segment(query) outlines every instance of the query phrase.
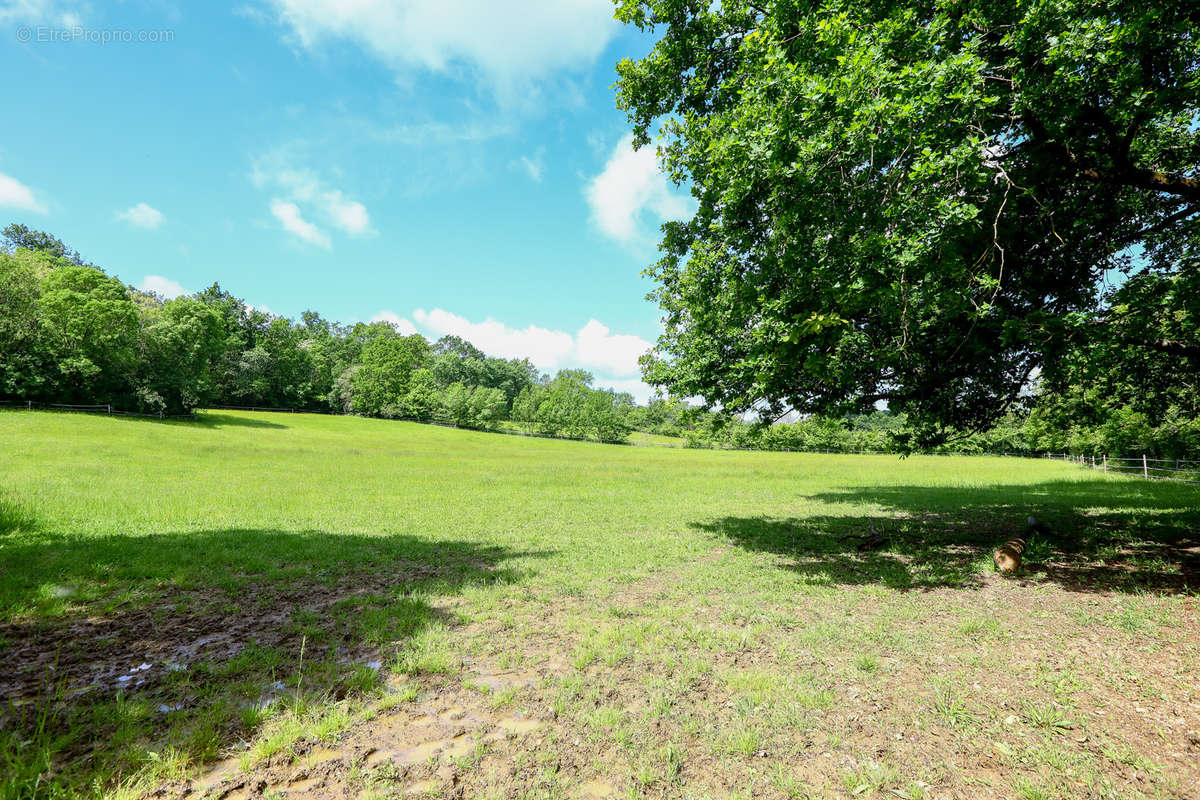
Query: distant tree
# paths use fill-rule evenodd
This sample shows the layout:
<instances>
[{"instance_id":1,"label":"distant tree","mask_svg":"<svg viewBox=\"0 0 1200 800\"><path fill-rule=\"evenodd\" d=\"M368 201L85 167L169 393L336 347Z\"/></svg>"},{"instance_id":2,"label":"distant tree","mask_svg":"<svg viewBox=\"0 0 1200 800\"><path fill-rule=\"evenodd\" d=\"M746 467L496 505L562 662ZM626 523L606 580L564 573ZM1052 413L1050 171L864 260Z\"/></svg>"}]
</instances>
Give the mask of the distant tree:
<instances>
[{"instance_id":1,"label":"distant tree","mask_svg":"<svg viewBox=\"0 0 1200 800\"><path fill-rule=\"evenodd\" d=\"M592 390L586 400L586 424L600 442L616 442L625 441L632 429L629 419L629 413L634 401L630 395L601 390Z\"/></svg>"},{"instance_id":2,"label":"distant tree","mask_svg":"<svg viewBox=\"0 0 1200 800\"><path fill-rule=\"evenodd\" d=\"M256 406L271 406L271 391L272 354L266 347L255 345L236 354L236 358L232 375L226 375L224 398L228 403Z\"/></svg>"},{"instance_id":3,"label":"distant tree","mask_svg":"<svg viewBox=\"0 0 1200 800\"><path fill-rule=\"evenodd\" d=\"M1096 317L1083 321L1065 349L1058 368L1044 378L1040 387L1041 405L1054 401L1061 415L1069 411L1073 420L1085 424L1102 424L1112 409L1126 408L1143 415L1156 427L1174 412L1195 418L1200 414L1200 261L1193 267L1172 274L1151 271L1132 276L1106 295L1104 309Z\"/></svg>"},{"instance_id":4,"label":"distant tree","mask_svg":"<svg viewBox=\"0 0 1200 800\"><path fill-rule=\"evenodd\" d=\"M455 355L462 359L475 359L481 361L487 357L484 353L469 342L456 335L445 335L432 345L432 351L435 355L450 354Z\"/></svg>"},{"instance_id":5,"label":"distant tree","mask_svg":"<svg viewBox=\"0 0 1200 800\"><path fill-rule=\"evenodd\" d=\"M583 439L590 431L587 415L587 401L593 379L590 373L582 370L561 370L546 388L545 397L537 408L537 424L540 431L547 434Z\"/></svg>"},{"instance_id":6,"label":"distant tree","mask_svg":"<svg viewBox=\"0 0 1200 800\"><path fill-rule=\"evenodd\" d=\"M145 307L141 313L139 339L140 358L134 383L136 396L141 410L174 413L189 411L212 400L214 391L213 370L221 355L224 342L222 319L216 310L198 300L182 297L162 304Z\"/></svg>"},{"instance_id":7,"label":"distant tree","mask_svg":"<svg viewBox=\"0 0 1200 800\"><path fill-rule=\"evenodd\" d=\"M480 386L472 390L469 404L471 425L478 428L491 429L507 416L507 401L502 390L495 388Z\"/></svg>"},{"instance_id":8,"label":"distant tree","mask_svg":"<svg viewBox=\"0 0 1200 800\"><path fill-rule=\"evenodd\" d=\"M0 252L0 395L20 399L30 399L44 396L50 368L49 354L46 350L38 315L38 302L41 295L41 281L55 265L54 259L40 252L27 251L10 254Z\"/></svg>"},{"instance_id":9,"label":"distant tree","mask_svg":"<svg viewBox=\"0 0 1200 800\"><path fill-rule=\"evenodd\" d=\"M410 377L406 393L401 404L402 416L422 421L432 420L440 408L436 384L430 369L422 368L414 371Z\"/></svg>"},{"instance_id":10,"label":"distant tree","mask_svg":"<svg viewBox=\"0 0 1200 800\"><path fill-rule=\"evenodd\" d=\"M471 393L469 389L461 383L453 383L442 392L441 402L444 416L447 421L461 427L471 427L472 417L470 401Z\"/></svg>"},{"instance_id":11,"label":"distant tree","mask_svg":"<svg viewBox=\"0 0 1200 800\"><path fill-rule=\"evenodd\" d=\"M541 385L532 385L524 388L515 399L512 405L511 418L519 423L527 432L532 433L537 429L538 409L546 397L547 389Z\"/></svg>"},{"instance_id":12,"label":"distant tree","mask_svg":"<svg viewBox=\"0 0 1200 800\"><path fill-rule=\"evenodd\" d=\"M342 371L335 380L329 395L329 403L333 410L340 413L350 414L354 411L354 375L360 368L361 364L352 364Z\"/></svg>"},{"instance_id":13,"label":"distant tree","mask_svg":"<svg viewBox=\"0 0 1200 800\"><path fill-rule=\"evenodd\" d=\"M335 381L354 360L355 356L350 351L354 344L343 327L323 319L316 311L304 311L301 316L301 322L297 329L300 337L298 346L306 351L308 359L309 375L309 387L306 407L338 410L338 404L334 394Z\"/></svg>"},{"instance_id":14,"label":"distant tree","mask_svg":"<svg viewBox=\"0 0 1200 800\"><path fill-rule=\"evenodd\" d=\"M535 385L539 378L539 371L528 358L504 360L498 359L489 359L487 363L491 374L487 385L501 390L505 394L506 404L510 407L517 397L525 388Z\"/></svg>"},{"instance_id":15,"label":"distant tree","mask_svg":"<svg viewBox=\"0 0 1200 800\"><path fill-rule=\"evenodd\" d=\"M467 386L481 385L486 381L485 360L471 356L464 357L460 353L453 351L444 351L435 354L431 360L431 372L438 385L443 388L455 383L461 383Z\"/></svg>"},{"instance_id":16,"label":"distant tree","mask_svg":"<svg viewBox=\"0 0 1200 800\"><path fill-rule=\"evenodd\" d=\"M138 313L127 288L118 280L90 267L65 266L53 270L45 278L37 305L40 333L53 366L51 381L47 387L57 397L68 402L110 402L128 392L137 361Z\"/></svg>"},{"instance_id":17,"label":"distant tree","mask_svg":"<svg viewBox=\"0 0 1200 800\"><path fill-rule=\"evenodd\" d=\"M358 414L379 415L386 406L401 406L408 389L409 379L413 372L423 366L429 357L429 346L427 341L419 335L399 336L390 325L381 323L373 326L372 337L364 344L359 368L352 376L353 397L352 408Z\"/></svg>"},{"instance_id":18,"label":"distant tree","mask_svg":"<svg viewBox=\"0 0 1200 800\"><path fill-rule=\"evenodd\" d=\"M22 224L12 223L0 231L4 244L4 249L11 253L21 248L42 253L56 259L61 259L75 266L95 266L84 260L78 252L70 249L59 239L50 234L30 228Z\"/></svg>"},{"instance_id":19,"label":"distant tree","mask_svg":"<svg viewBox=\"0 0 1200 800\"><path fill-rule=\"evenodd\" d=\"M258 345L270 353L271 368L268 376L269 382L266 400L269 405L284 407L306 407L313 395L314 366L304 329L281 317L272 317L260 330Z\"/></svg>"},{"instance_id":20,"label":"distant tree","mask_svg":"<svg viewBox=\"0 0 1200 800\"><path fill-rule=\"evenodd\" d=\"M504 359L488 357L472 345L458 337L446 336L433 345L433 356L430 368L439 388L445 388L454 383L461 383L469 387L480 386L499 389L504 393L507 409L524 388L532 385L538 380L538 370L526 359Z\"/></svg>"}]
</instances>

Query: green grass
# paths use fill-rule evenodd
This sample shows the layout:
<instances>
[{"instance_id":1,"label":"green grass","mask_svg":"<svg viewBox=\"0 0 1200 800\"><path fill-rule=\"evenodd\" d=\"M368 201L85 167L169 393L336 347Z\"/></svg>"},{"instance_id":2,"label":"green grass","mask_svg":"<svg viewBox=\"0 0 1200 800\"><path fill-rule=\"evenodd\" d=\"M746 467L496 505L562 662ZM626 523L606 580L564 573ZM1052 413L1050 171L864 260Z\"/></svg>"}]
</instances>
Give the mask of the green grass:
<instances>
[{"instance_id":1,"label":"green grass","mask_svg":"<svg viewBox=\"0 0 1200 800\"><path fill-rule=\"evenodd\" d=\"M917 792L917 780L962 792L970 772L928 774L897 769L909 747L990 752L995 735L1042 736L1070 752L1077 776L1155 762L1167 788L1173 768L1121 728L1104 731L1108 757L1071 738L1082 712L1059 709L1067 691L1032 665L1099 638L1137 663L1094 661L1072 671L1070 692L1125 692L1147 706L1179 688L1151 654L1166 648L1183 676L1198 663L1194 631L1179 623L1190 580L1176 545L1200 527L1200 494L1188 487L1107 476L1060 462L995 458L859 456L708 451L545 440L350 417L208 412L197 422L167 422L34 412L0 411L0 684L15 702L0 712L0 797L142 792L242 746L248 766L305 740L334 741L381 709L416 701L422 686L473 686L467 665L489 658L515 665L560 662L564 667L549 684L490 695L497 714L532 702L555 709L555 736L588 754L560 765L531 752L516 761L532 785L574 785L577 776L557 772L600 763L617 788L669 796L722 796L734 791L783 796ZM1029 512L1048 522L1052 536L1039 539L1037 572L1014 582L995 580L989 548L1020 531ZM144 659L153 680L74 693L104 669L128 671ZM515 758L481 750L467 777L479 796L503 795L488 759ZM1022 796L1044 785L1043 764L1022 762L1010 782ZM805 752L822 770L797 778L790 767ZM880 548L857 548L872 526L888 539ZM1001 690L1012 695L1006 711L992 708Z\"/></svg>"}]
</instances>

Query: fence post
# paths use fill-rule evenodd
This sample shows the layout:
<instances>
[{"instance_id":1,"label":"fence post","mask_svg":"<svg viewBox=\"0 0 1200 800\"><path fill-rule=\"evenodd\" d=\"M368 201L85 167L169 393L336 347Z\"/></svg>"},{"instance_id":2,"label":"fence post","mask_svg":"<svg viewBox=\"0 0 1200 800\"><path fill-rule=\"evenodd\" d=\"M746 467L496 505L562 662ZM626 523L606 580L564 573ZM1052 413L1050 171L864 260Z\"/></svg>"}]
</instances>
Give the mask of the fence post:
<instances>
[{"instance_id":1,"label":"fence post","mask_svg":"<svg viewBox=\"0 0 1200 800\"><path fill-rule=\"evenodd\" d=\"M31 400L27 400L27 410L31 410L32 406L32 402Z\"/></svg>"},{"instance_id":2,"label":"fence post","mask_svg":"<svg viewBox=\"0 0 1200 800\"><path fill-rule=\"evenodd\" d=\"M1144 453L1142 457L1143 466L1143 470L1144 478L1148 479L1148 474L1147 459Z\"/></svg>"},{"instance_id":3,"label":"fence post","mask_svg":"<svg viewBox=\"0 0 1200 800\"><path fill-rule=\"evenodd\" d=\"M111 415L112 411L111 410L111 404L107 404L106 407L106 413L110 415Z\"/></svg>"},{"instance_id":4,"label":"fence post","mask_svg":"<svg viewBox=\"0 0 1200 800\"><path fill-rule=\"evenodd\" d=\"M1107 456L1105 453L1102 458L1103 458L1103 472L1107 474Z\"/></svg>"}]
</instances>

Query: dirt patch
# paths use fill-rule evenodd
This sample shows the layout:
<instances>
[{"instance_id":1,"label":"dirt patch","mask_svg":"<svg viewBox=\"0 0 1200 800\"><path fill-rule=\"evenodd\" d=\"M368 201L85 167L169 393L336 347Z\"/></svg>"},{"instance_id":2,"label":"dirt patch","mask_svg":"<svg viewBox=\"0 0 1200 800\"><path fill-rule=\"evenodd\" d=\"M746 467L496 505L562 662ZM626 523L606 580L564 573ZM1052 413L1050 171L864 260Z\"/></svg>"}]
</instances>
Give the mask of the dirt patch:
<instances>
[{"instance_id":1,"label":"dirt patch","mask_svg":"<svg viewBox=\"0 0 1200 800\"><path fill-rule=\"evenodd\" d=\"M1088 590L1034 570L1015 580L975 571L964 586L926 585L920 592L877 584L858 589L843 582L871 584L883 558L898 560L910 574L922 566L920 557L901 553L846 555L847 565L792 558L722 547L684 564L595 592L526 603L508 599L455 630L454 667L443 674L395 678L371 717L328 739L299 738L259 763L245 764L249 751L228 753L193 779L160 785L151 797L225 800L281 795L288 798L383 796L611 798L620 796L895 797L1121 797L1200 800L1200 602L1196 598ZM328 588L326 593L281 595L237 629L213 616L178 638L158 635L165 649L136 663L143 642L129 634L121 676L133 691L148 692L181 651L194 659L229 657L249 640L294 647L296 634L277 631L291 619L281 608L317 613L353 597L396 589L389 583ZM978 560L983 551L963 546L954 551L955 569ZM815 572L845 567L852 578L823 582Z\"/></svg>"},{"instance_id":2,"label":"dirt patch","mask_svg":"<svg viewBox=\"0 0 1200 800\"><path fill-rule=\"evenodd\" d=\"M111 615L80 620L54 620L0 625L0 639L7 643L0 672L0 692L18 708L52 697L102 696L120 691L151 690L174 672L188 670L201 663L228 661L250 646L299 652L302 632L291 622L300 615L310 615L326 626L338 626L329 613L335 605L360 598L391 593L444 576L448 571L420 564L406 564L376 575L343 579L331 585L315 584L286 590L262 588L251 596L232 598L222 591L170 591L149 605L118 610ZM368 653L347 651L346 660L367 659ZM349 629L335 630L330 633L350 642Z\"/></svg>"},{"instance_id":3,"label":"dirt patch","mask_svg":"<svg viewBox=\"0 0 1200 800\"><path fill-rule=\"evenodd\" d=\"M492 709L488 701L491 692L468 689L465 685L491 687L491 691L530 688L554 672L550 665L537 670L490 669L482 665L464 672L459 686L431 683L411 702L407 702L349 730L334 744L302 739L261 764L244 769L242 758L234 756L216 764L195 780L162 788L156 797L202 797L211 800L257 797L269 790L286 792L287 798L319 798L349 796L367 784L384 786L389 793L407 796L450 792L462 783L463 773L482 759L504 758L508 752L534 746L554 715L546 707L537 712Z\"/></svg>"}]
</instances>

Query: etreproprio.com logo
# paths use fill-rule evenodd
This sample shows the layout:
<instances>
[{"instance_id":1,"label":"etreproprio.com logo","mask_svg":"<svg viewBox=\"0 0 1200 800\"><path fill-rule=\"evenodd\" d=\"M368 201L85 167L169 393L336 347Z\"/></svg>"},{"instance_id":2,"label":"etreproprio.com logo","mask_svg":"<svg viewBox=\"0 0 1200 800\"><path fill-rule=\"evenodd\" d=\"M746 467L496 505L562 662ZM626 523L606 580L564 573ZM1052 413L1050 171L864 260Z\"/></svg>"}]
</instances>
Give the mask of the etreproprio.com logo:
<instances>
[{"instance_id":1,"label":"etreproprio.com logo","mask_svg":"<svg viewBox=\"0 0 1200 800\"><path fill-rule=\"evenodd\" d=\"M79 42L104 45L111 44L168 43L174 41L175 33L173 29L151 30L147 29L91 28L80 26L59 27L55 26L19 26L16 31L16 40L22 43L66 43Z\"/></svg>"}]
</instances>

